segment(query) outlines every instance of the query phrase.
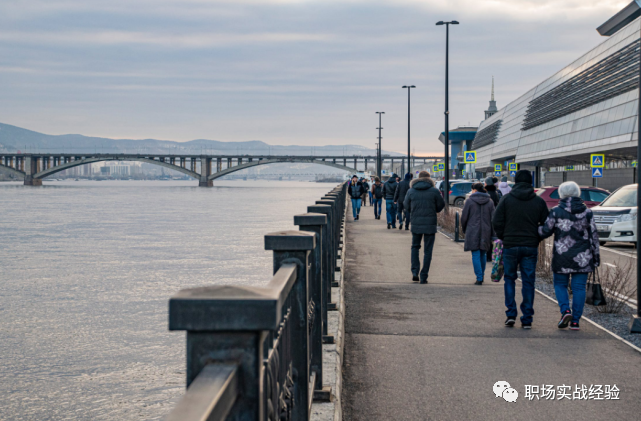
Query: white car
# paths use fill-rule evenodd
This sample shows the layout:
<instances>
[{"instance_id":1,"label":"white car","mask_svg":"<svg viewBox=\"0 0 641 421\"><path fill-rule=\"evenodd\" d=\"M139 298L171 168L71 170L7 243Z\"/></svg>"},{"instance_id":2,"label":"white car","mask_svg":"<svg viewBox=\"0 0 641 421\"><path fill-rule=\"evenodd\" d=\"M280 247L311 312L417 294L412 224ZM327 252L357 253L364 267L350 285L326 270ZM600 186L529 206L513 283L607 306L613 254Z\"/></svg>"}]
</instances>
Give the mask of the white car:
<instances>
[{"instance_id":1,"label":"white car","mask_svg":"<svg viewBox=\"0 0 641 421\"><path fill-rule=\"evenodd\" d=\"M636 238L637 214L638 210L637 203L637 183L619 188L609 196L599 205L592 208L593 213L598 232L600 245L602 245L606 242L631 242L636 244Z\"/></svg>"}]
</instances>

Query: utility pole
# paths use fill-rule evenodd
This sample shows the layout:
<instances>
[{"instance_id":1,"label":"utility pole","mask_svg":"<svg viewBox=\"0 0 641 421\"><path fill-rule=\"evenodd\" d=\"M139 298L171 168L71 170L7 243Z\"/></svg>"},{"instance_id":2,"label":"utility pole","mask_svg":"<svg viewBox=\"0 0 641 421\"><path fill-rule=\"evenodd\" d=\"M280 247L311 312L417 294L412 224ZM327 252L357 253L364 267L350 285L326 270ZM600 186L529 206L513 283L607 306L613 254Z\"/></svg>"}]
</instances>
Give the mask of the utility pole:
<instances>
[{"instance_id":1,"label":"utility pole","mask_svg":"<svg viewBox=\"0 0 641 421\"><path fill-rule=\"evenodd\" d=\"M385 112L377 112L375 113L379 115L379 127L377 128L379 132L378 141L378 154L377 171L377 175L381 180L382 172L382 151L381 144L382 136L381 138L382 122L382 114L385 114Z\"/></svg>"}]
</instances>

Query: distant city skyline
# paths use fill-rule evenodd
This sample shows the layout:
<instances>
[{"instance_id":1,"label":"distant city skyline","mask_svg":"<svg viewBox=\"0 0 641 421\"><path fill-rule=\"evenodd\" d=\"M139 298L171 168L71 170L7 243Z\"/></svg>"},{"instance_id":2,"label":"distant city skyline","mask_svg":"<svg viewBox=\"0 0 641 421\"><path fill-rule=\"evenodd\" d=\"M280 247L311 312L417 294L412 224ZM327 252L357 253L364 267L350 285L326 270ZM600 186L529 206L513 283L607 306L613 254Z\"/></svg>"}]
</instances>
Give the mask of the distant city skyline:
<instances>
[{"instance_id":1,"label":"distant city skyline","mask_svg":"<svg viewBox=\"0 0 641 421\"><path fill-rule=\"evenodd\" d=\"M359 0L325 1L281 0L162 0L114 1L98 4L77 0L31 0L0 3L0 77L4 91L0 109L1 122L49 134L80 134L99 137L183 141L198 139L237 141L260 140L269 144L312 146L354 144L373 149L377 136L375 111L383 110L383 148L394 152L406 152L406 95L401 86L409 83L418 86L412 94L412 146L417 156L442 152L438 136L443 129L444 31L433 24L440 19L457 19L462 23L450 32L450 127L479 124L487 108L494 74L496 103L499 109L569 63L573 59L603 41L594 29L628 2L585 0L530 1L414 0L368 2Z\"/></svg>"}]
</instances>

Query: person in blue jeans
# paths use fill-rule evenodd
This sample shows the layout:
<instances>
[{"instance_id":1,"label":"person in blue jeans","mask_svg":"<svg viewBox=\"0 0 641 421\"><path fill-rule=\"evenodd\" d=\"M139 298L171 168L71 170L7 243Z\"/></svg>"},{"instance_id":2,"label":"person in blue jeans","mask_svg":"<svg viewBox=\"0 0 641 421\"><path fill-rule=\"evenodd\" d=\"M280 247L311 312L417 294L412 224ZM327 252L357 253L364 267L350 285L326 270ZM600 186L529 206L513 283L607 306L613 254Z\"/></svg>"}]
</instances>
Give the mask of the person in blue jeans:
<instances>
[{"instance_id":1,"label":"person in blue jeans","mask_svg":"<svg viewBox=\"0 0 641 421\"><path fill-rule=\"evenodd\" d=\"M582 315L586 296L586 285L589 273L594 272L600 263L600 257L599 238L592 212L584 203L581 197L581 190L575 182L565 182L560 185L558 189L560 200L558 205L552 209L544 225L538 228L541 238L546 238L554 235L552 266L554 287L561 314L561 320L557 323L558 328L566 328L569 324L571 330L579 330L579 322ZM573 296L571 309L567 288L571 278L571 283Z\"/></svg>"},{"instance_id":2,"label":"person in blue jeans","mask_svg":"<svg viewBox=\"0 0 641 421\"><path fill-rule=\"evenodd\" d=\"M354 220L359 220L359 217L361 205L361 197L365 191L362 183L358 179L358 178L355 174L351 180L348 187L348 193L351 199L353 216Z\"/></svg>"},{"instance_id":3,"label":"person in blue jeans","mask_svg":"<svg viewBox=\"0 0 641 421\"><path fill-rule=\"evenodd\" d=\"M486 191L482 183L476 183L472 185L473 193L465 202L461 217L461 224L465 237L464 251L471 251L474 271L476 278L475 285L483 285L486 264L486 255L491 252L493 231L492 226L492 216L495 210L493 201L491 197Z\"/></svg>"},{"instance_id":4,"label":"person in blue jeans","mask_svg":"<svg viewBox=\"0 0 641 421\"><path fill-rule=\"evenodd\" d=\"M497 237L503 241L504 289L506 312L507 319L504 324L508 327L513 327L518 314L515 299L517 270L521 270L522 292L523 300L521 304L521 324L523 329L531 329L532 325L534 312L533 308L534 294L535 274L538 255L538 245L541 239L538 230L546 221L549 213L545 201L535 193L532 183L532 174L526 170L519 170L516 174L514 187L509 194L505 195L500 201L494 213L492 223Z\"/></svg>"},{"instance_id":5,"label":"person in blue jeans","mask_svg":"<svg viewBox=\"0 0 641 421\"><path fill-rule=\"evenodd\" d=\"M380 220L381 211L383 196L384 196L383 189L383 185L378 177L376 177L372 186L373 202L375 218Z\"/></svg>"},{"instance_id":6,"label":"person in blue jeans","mask_svg":"<svg viewBox=\"0 0 641 421\"><path fill-rule=\"evenodd\" d=\"M387 229L396 228L396 220L397 206L394 202L394 197L396 190L398 186L397 178L396 174L392 174L388 181L384 183L383 187L383 191L386 203Z\"/></svg>"}]
</instances>

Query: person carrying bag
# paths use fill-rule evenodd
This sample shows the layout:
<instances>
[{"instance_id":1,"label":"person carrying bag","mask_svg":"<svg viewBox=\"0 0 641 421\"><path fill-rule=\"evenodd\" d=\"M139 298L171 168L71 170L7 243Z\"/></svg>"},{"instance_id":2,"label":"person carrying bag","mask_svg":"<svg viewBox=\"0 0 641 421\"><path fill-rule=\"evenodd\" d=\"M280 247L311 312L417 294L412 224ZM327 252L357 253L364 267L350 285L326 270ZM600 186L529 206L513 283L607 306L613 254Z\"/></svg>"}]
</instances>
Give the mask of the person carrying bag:
<instances>
[{"instance_id":1,"label":"person carrying bag","mask_svg":"<svg viewBox=\"0 0 641 421\"><path fill-rule=\"evenodd\" d=\"M606 298L601 286L600 281L600 277L598 267L596 267L594 272L590 275L590 279L587 284L586 291L586 304L594 306L603 306L607 305Z\"/></svg>"}]
</instances>

